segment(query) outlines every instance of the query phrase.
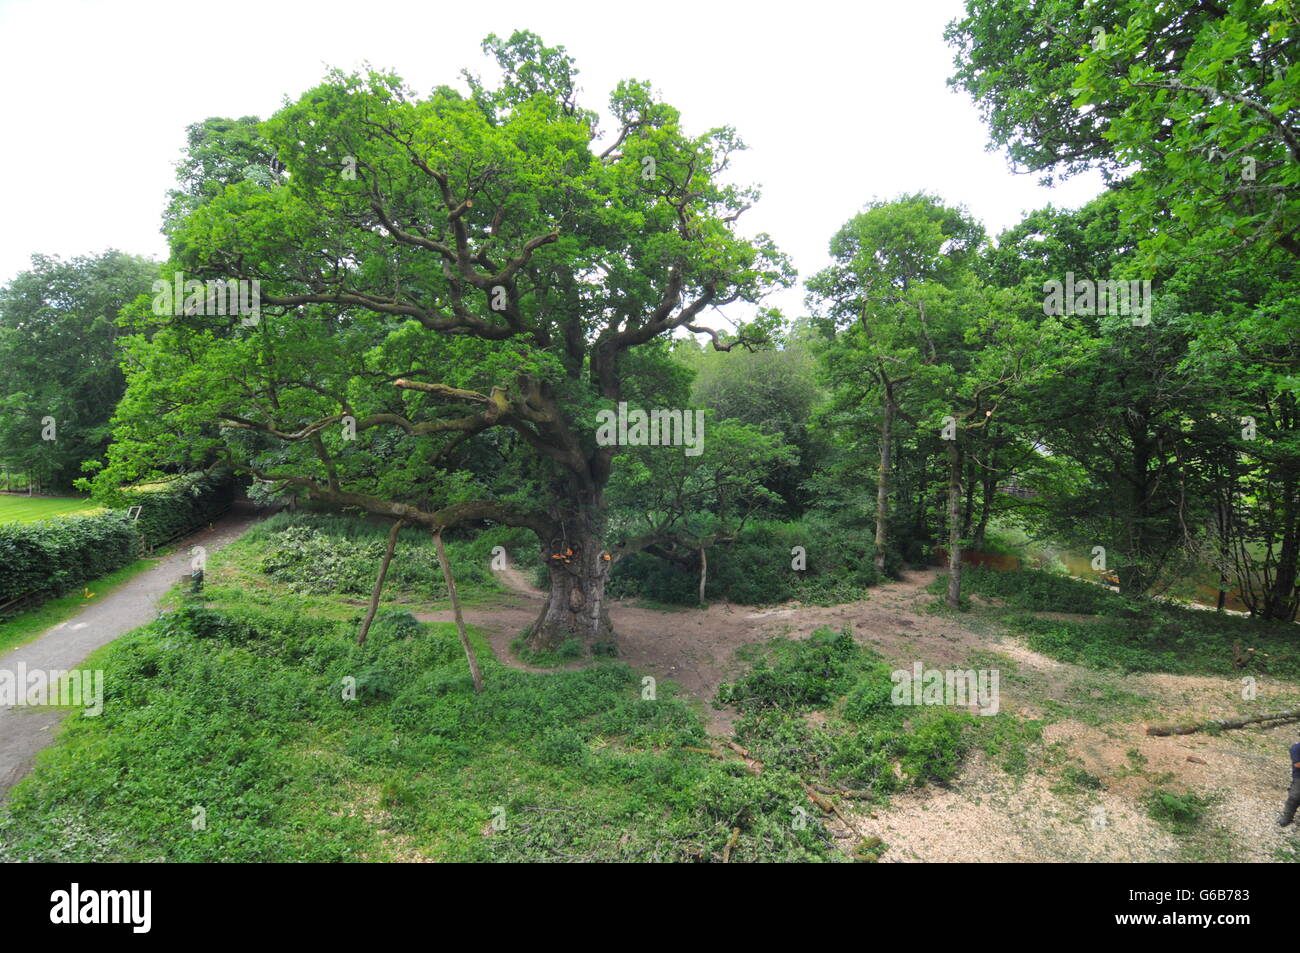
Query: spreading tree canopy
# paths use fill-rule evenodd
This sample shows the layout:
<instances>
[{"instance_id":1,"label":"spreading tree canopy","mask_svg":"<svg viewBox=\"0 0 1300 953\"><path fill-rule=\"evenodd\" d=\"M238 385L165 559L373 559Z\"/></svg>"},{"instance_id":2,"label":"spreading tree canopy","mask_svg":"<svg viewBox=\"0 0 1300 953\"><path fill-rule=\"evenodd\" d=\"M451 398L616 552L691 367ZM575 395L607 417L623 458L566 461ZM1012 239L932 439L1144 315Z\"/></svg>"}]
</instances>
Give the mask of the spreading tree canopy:
<instances>
[{"instance_id":1,"label":"spreading tree canopy","mask_svg":"<svg viewBox=\"0 0 1300 953\"><path fill-rule=\"evenodd\" d=\"M758 193L723 181L732 155L744 146L730 127L692 135L646 82L621 81L608 100L613 126L602 136L597 113L580 107L573 60L528 32L484 41L503 75L495 88L466 73L468 91L442 87L418 97L391 73L332 74L257 128L273 158L269 171L240 175L242 157L260 154L241 126L208 122L204 151L231 137L237 154L225 161L192 152L182 167L185 199L174 202L165 279L259 282L260 314L213 314L211 294L170 308L141 300L112 471L104 480L132 479L160 466L224 461L272 486L439 530L488 520L534 530L550 570L551 592L529 641L538 650L576 636L590 646L613 639L603 593L612 561L656 542L652 536L612 538L604 492L621 448L598 441L598 411L650 407L669 362L667 340L676 332L705 334L718 349L759 344L779 317L758 306L767 291L794 278L788 263L765 235L741 237L736 222ZM732 329L721 333L705 321L719 308ZM226 176L217 188L203 174L208 166ZM659 454L683 454L681 445L654 447Z\"/></svg>"}]
</instances>

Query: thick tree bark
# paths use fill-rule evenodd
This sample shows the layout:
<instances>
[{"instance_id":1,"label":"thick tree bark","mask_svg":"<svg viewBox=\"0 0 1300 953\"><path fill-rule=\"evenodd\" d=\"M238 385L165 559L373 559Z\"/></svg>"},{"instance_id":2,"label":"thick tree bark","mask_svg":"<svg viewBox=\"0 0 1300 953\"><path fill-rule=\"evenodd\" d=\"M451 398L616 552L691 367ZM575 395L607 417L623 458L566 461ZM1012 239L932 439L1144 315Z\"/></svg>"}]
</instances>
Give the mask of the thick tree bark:
<instances>
[{"instance_id":1,"label":"thick tree bark","mask_svg":"<svg viewBox=\"0 0 1300 953\"><path fill-rule=\"evenodd\" d=\"M949 474L947 510L948 522L948 550L949 572L946 603L949 607L955 609L959 608L961 577L961 517L962 477L962 454L956 440L948 441Z\"/></svg>"},{"instance_id":2,"label":"thick tree bark","mask_svg":"<svg viewBox=\"0 0 1300 953\"><path fill-rule=\"evenodd\" d=\"M398 534L403 525L403 521L399 520L393 523L388 539L385 552L377 576L367 614L361 627L358 638L358 645L364 644L377 610L387 572L392 559Z\"/></svg>"},{"instance_id":3,"label":"thick tree bark","mask_svg":"<svg viewBox=\"0 0 1300 953\"><path fill-rule=\"evenodd\" d=\"M482 677L474 650L468 638L454 581L449 562L446 556L440 529L434 533L435 547L447 587L460 640L465 651L473 682L475 693L481 695L483 687Z\"/></svg>"},{"instance_id":4,"label":"thick tree bark","mask_svg":"<svg viewBox=\"0 0 1300 953\"><path fill-rule=\"evenodd\" d=\"M893 428L894 408L892 399L886 390L881 428L881 439L880 462L878 474L876 524L874 564L878 573L883 575L885 564L885 555L888 539L888 519L889 485L891 474L892 432Z\"/></svg>"},{"instance_id":5,"label":"thick tree bark","mask_svg":"<svg viewBox=\"0 0 1300 953\"><path fill-rule=\"evenodd\" d=\"M603 545L593 516L594 508L586 508L562 521L563 534L543 547L542 554L548 569L550 584L546 602L538 618L529 631L526 642L532 652L553 650L570 639L577 638L587 653L614 653L615 638L605 599L605 590L611 565L610 555Z\"/></svg>"}]
</instances>

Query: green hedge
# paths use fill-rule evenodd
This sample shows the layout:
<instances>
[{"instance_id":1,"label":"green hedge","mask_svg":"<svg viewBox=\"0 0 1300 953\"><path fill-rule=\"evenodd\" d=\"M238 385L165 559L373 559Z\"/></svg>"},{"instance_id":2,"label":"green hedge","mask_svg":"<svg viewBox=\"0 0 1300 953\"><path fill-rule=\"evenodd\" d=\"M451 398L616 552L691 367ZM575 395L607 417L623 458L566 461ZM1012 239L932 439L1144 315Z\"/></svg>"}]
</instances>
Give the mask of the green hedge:
<instances>
[{"instance_id":1,"label":"green hedge","mask_svg":"<svg viewBox=\"0 0 1300 953\"><path fill-rule=\"evenodd\" d=\"M234 492L234 481L230 475L208 475L200 474L183 477L161 489L138 492L138 503L143 508L135 524L145 547L156 547L212 521L229 508Z\"/></svg>"},{"instance_id":2,"label":"green hedge","mask_svg":"<svg viewBox=\"0 0 1300 953\"><path fill-rule=\"evenodd\" d=\"M0 604L31 594L61 595L91 580L107 574L135 559L139 550L139 537L131 523L120 511L100 515L63 518L33 523L0 525Z\"/></svg>"},{"instance_id":3,"label":"green hedge","mask_svg":"<svg viewBox=\"0 0 1300 953\"><path fill-rule=\"evenodd\" d=\"M180 533L198 529L228 508L234 490L233 479L228 475L182 477L162 488L132 493L142 508L138 520L130 520L123 509L92 516L68 517L24 524L0 525L0 605L31 595L42 600L60 596L132 562L144 549L160 545Z\"/></svg>"}]
</instances>

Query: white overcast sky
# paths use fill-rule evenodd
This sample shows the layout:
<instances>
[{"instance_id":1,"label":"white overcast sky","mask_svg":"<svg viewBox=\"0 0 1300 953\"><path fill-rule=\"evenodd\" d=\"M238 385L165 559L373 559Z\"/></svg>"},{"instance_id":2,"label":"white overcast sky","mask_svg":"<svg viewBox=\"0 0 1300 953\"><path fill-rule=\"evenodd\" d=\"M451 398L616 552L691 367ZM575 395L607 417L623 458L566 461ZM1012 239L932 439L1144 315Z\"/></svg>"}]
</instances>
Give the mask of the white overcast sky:
<instances>
[{"instance_id":1,"label":"white overcast sky","mask_svg":"<svg viewBox=\"0 0 1300 953\"><path fill-rule=\"evenodd\" d=\"M328 67L391 67L420 93L442 83L458 85L461 67L492 75L478 42L487 34L531 28L550 45L564 45L578 63L583 104L604 111L608 92L619 78L649 79L680 111L691 132L729 123L750 146L735 164L735 179L761 185L763 200L741 220L746 232L769 231L806 278L825 264L829 236L867 201L925 189L970 209L993 234L1015 223L1024 212L1047 204L1076 207L1100 192L1100 179L1088 175L1047 191L1031 175L1013 175L1003 154L985 152L986 131L968 97L947 87L953 52L943 40L943 27L961 11L961 0L801 0L789 3L638 0L633 3L490 0L484 4L377 0L206 3L67 0L0 0L0 182L4 182L0 244L0 283L29 266L30 254L89 255L110 247L160 258L167 252L157 226L188 124L213 116L266 115L320 80ZM803 312L798 289L778 301L790 316Z\"/></svg>"}]
</instances>

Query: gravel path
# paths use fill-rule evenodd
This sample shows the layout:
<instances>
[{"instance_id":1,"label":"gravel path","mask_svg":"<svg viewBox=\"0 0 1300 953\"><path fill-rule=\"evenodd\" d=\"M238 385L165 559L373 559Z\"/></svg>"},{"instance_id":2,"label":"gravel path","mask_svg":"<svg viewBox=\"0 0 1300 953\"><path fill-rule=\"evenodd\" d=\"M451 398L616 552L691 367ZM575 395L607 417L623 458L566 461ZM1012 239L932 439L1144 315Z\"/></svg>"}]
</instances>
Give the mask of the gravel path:
<instances>
[{"instance_id":1,"label":"gravel path","mask_svg":"<svg viewBox=\"0 0 1300 953\"><path fill-rule=\"evenodd\" d=\"M234 540L266 514L247 504L236 503L235 508L211 528L201 531L175 544L175 551L159 560L158 564L131 579L112 592L88 604L79 614L57 625L33 641L0 655L0 671L16 672L20 663L27 670L64 671L73 669L95 650L156 618L158 600L189 571L191 546L204 546L209 555ZM65 708L15 706L0 709L0 801L6 797L10 788L28 773L38 752L53 742L59 722L70 712Z\"/></svg>"}]
</instances>

